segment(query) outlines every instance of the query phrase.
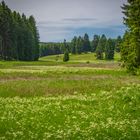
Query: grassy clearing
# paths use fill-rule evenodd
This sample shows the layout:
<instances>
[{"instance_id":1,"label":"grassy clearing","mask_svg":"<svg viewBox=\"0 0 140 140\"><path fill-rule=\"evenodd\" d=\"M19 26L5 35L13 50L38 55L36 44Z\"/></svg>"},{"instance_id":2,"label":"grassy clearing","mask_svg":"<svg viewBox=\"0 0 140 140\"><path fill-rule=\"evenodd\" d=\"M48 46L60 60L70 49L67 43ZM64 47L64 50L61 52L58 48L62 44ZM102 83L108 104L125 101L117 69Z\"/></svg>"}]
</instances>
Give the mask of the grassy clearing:
<instances>
[{"instance_id":1,"label":"grassy clearing","mask_svg":"<svg viewBox=\"0 0 140 140\"><path fill-rule=\"evenodd\" d=\"M97 61L95 55L95 53L86 53L88 54L74 55L70 54L70 62L95 62L93 63L107 62L104 60ZM40 58L40 60L45 61L43 60L47 61L45 60L50 61L54 61L58 60L56 61L61 62L63 59L63 55L52 55L50 56ZM119 61L120 59L120 54L119 53L115 53L115 57L114 55L115 61Z\"/></svg>"},{"instance_id":2,"label":"grassy clearing","mask_svg":"<svg viewBox=\"0 0 140 140\"><path fill-rule=\"evenodd\" d=\"M46 140L63 139L70 139L74 140L78 139L99 140L119 140L138 140L140 137L140 129L139 125L140 119L140 76L133 76L128 74L124 69L120 68L118 60L119 60L119 55L115 55L115 61L99 61L95 60L94 54L82 54L80 55L71 55L71 62L63 63L61 59L57 61L54 59L58 56L50 56L42 58L37 62L0 62L0 139L6 140L17 139L42 139ZM88 59L90 63L86 63Z\"/></svg>"},{"instance_id":3,"label":"grassy clearing","mask_svg":"<svg viewBox=\"0 0 140 140\"><path fill-rule=\"evenodd\" d=\"M22 66L75 66L73 65L79 66L83 66L94 67L97 68L95 67L100 67L100 66L104 68L105 66L109 67L107 66L112 66L112 65L117 67L118 69L118 61L120 60L120 56L119 54L115 54L115 60L113 61L107 61L103 60L97 61L95 57L95 54L94 53L90 53L88 54L74 55L70 55L70 61L66 63L64 62L63 61L63 55L54 55L40 58L40 60L36 62L32 62L16 61L0 61L0 69L15 68Z\"/></svg>"}]
</instances>

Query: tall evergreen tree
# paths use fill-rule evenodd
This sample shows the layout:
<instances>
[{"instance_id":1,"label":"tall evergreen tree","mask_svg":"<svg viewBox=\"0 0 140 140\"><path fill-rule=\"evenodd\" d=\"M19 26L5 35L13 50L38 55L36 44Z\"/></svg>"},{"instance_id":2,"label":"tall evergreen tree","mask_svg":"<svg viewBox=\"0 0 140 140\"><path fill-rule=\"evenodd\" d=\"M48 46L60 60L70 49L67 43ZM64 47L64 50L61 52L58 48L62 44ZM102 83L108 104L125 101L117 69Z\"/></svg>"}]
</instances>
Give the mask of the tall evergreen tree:
<instances>
[{"instance_id":1,"label":"tall evergreen tree","mask_svg":"<svg viewBox=\"0 0 140 140\"><path fill-rule=\"evenodd\" d=\"M71 42L71 52L72 54L76 54L76 47L77 37L75 35Z\"/></svg>"},{"instance_id":2,"label":"tall evergreen tree","mask_svg":"<svg viewBox=\"0 0 140 140\"><path fill-rule=\"evenodd\" d=\"M31 26L32 31L34 40L34 46L35 44L34 51L34 55L33 59L36 60L38 60L39 56L39 34L36 26L36 22L34 17L32 16L29 17L29 22Z\"/></svg>"},{"instance_id":3,"label":"tall evergreen tree","mask_svg":"<svg viewBox=\"0 0 140 140\"><path fill-rule=\"evenodd\" d=\"M95 52L99 42L100 36L96 35L94 35L91 45L91 51L94 52Z\"/></svg>"},{"instance_id":4,"label":"tall evergreen tree","mask_svg":"<svg viewBox=\"0 0 140 140\"><path fill-rule=\"evenodd\" d=\"M17 54L18 58L16 59L20 60L24 60L25 56L24 53L25 47L24 49L25 45L25 41L24 38L25 34L24 36L25 28L24 30L25 26L23 20L20 14L18 12L17 14L17 25L18 23L17 30L17 48L18 56Z\"/></svg>"},{"instance_id":5,"label":"tall evergreen tree","mask_svg":"<svg viewBox=\"0 0 140 140\"><path fill-rule=\"evenodd\" d=\"M81 54L82 52L83 44L83 40L81 36L79 36L76 42L76 52L77 54Z\"/></svg>"},{"instance_id":6,"label":"tall evergreen tree","mask_svg":"<svg viewBox=\"0 0 140 140\"><path fill-rule=\"evenodd\" d=\"M133 71L140 66L140 7L140 0L127 0L127 4L124 4L122 8L125 15L124 20L125 25L128 27L128 31L125 37L124 36L124 41L122 47L123 47L122 50L123 51L122 54L127 56L123 57L125 56L122 56L122 60L124 58L128 58L122 61L124 61L126 66L129 69L127 70ZM125 55L124 52L127 52ZM129 41L129 46L128 44Z\"/></svg>"},{"instance_id":7,"label":"tall evergreen tree","mask_svg":"<svg viewBox=\"0 0 140 140\"><path fill-rule=\"evenodd\" d=\"M121 36L118 36L116 40L115 41L115 48L116 52L120 52L122 40Z\"/></svg>"},{"instance_id":8,"label":"tall evergreen tree","mask_svg":"<svg viewBox=\"0 0 140 140\"><path fill-rule=\"evenodd\" d=\"M121 48L121 58L124 64L122 65L125 65L130 59L130 62L132 58L128 59L128 56L130 56L133 57L130 55L129 54L131 48L130 43L131 45L130 41L131 43L130 38L131 40L130 36L130 32L125 32L124 36L123 37L123 42ZM135 57L134 53L133 56L134 57Z\"/></svg>"},{"instance_id":9,"label":"tall evergreen tree","mask_svg":"<svg viewBox=\"0 0 140 140\"><path fill-rule=\"evenodd\" d=\"M64 46L65 50L63 60L65 62L69 61L69 51L68 46L65 39L64 40Z\"/></svg>"},{"instance_id":10,"label":"tall evergreen tree","mask_svg":"<svg viewBox=\"0 0 140 140\"><path fill-rule=\"evenodd\" d=\"M11 32L12 36L11 35L12 41L12 45L11 43L12 49L12 59L17 60L18 60L18 48L17 44L18 40L17 42L18 38L17 40L18 34L18 28L17 15L16 11L15 10L12 14L12 22L11 26L12 30Z\"/></svg>"},{"instance_id":11,"label":"tall evergreen tree","mask_svg":"<svg viewBox=\"0 0 140 140\"><path fill-rule=\"evenodd\" d=\"M100 39L98 45L96 49L96 55L97 59L103 59L103 52L105 51L106 43L107 40L105 35L103 34Z\"/></svg>"},{"instance_id":12,"label":"tall evergreen tree","mask_svg":"<svg viewBox=\"0 0 140 140\"><path fill-rule=\"evenodd\" d=\"M87 33L84 35L83 42L83 52L87 53L87 52L91 51L91 48L88 34Z\"/></svg>"},{"instance_id":13,"label":"tall evergreen tree","mask_svg":"<svg viewBox=\"0 0 140 140\"><path fill-rule=\"evenodd\" d=\"M105 59L109 60L114 59L114 56L115 44L114 42L110 37L107 41L105 49Z\"/></svg>"},{"instance_id":14,"label":"tall evergreen tree","mask_svg":"<svg viewBox=\"0 0 140 140\"><path fill-rule=\"evenodd\" d=\"M63 61L65 62L69 61L69 52L67 50L64 54Z\"/></svg>"},{"instance_id":15,"label":"tall evergreen tree","mask_svg":"<svg viewBox=\"0 0 140 140\"><path fill-rule=\"evenodd\" d=\"M1 50L1 55L2 59L7 60L9 60L11 56L11 45L10 47L11 41L11 33L10 35L11 31L11 27L10 25L12 21L11 15L11 11L7 6L4 1L1 2L0 11L1 9L0 16L0 34L2 43Z\"/></svg>"}]
</instances>

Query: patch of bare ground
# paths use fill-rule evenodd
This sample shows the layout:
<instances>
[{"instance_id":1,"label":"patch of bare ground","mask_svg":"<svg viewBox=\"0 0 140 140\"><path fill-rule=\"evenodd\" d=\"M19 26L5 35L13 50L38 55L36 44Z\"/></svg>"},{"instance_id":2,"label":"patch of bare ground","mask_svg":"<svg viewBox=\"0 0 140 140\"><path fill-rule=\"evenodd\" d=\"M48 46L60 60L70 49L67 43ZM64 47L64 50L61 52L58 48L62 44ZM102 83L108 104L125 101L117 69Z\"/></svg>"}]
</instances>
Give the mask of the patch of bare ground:
<instances>
[{"instance_id":1,"label":"patch of bare ground","mask_svg":"<svg viewBox=\"0 0 140 140\"><path fill-rule=\"evenodd\" d=\"M0 78L0 82L16 81L32 81L37 80L35 81L44 80L52 81L59 80L66 80L64 81L71 80L75 80L73 81L80 80L90 80L103 79L107 79L113 77L109 75L98 75L90 76L80 75L76 75L74 76L68 76L54 77L45 77L47 78L39 77L6 77Z\"/></svg>"},{"instance_id":2,"label":"patch of bare ground","mask_svg":"<svg viewBox=\"0 0 140 140\"><path fill-rule=\"evenodd\" d=\"M107 75L104 74L100 75L64 75L53 77L36 77L38 76L34 77L31 76L27 77L1 77L0 79L0 83L3 83L15 81L39 81L43 80L50 81L69 81L67 80L76 81L85 81L83 80L87 81L102 80L112 80L110 81L114 80L114 82L117 81L124 84L130 84L135 83L140 84L140 78L133 76L120 76L116 77L115 75L115 77L111 75Z\"/></svg>"},{"instance_id":3,"label":"patch of bare ground","mask_svg":"<svg viewBox=\"0 0 140 140\"><path fill-rule=\"evenodd\" d=\"M135 76L128 76L124 77L120 77L119 79L121 83L126 84L135 84L133 83L137 84L140 84L140 78L139 78Z\"/></svg>"},{"instance_id":4,"label":"patch of bare ground","mask_svg":"<svg viewBox=\"0 0 140 140\"><path fill-rule=\"evenodd\" d=\"M77 76L67 77L63 77L60 79L65 80L90 80L103 79L107 79L113 77L109 75L97 75L91 76L79 75L75 75Z\"/></svg>"},{"instance_id":5,"label":"patch of bare ground","mask_svg":"<svg viewBox=\"0 0 140 140\"><path fill-rule=\"evenodd\" d=\"M13 81L27 81L38 80L42 80L47 78L34 77L27 77L29 78L25 77L27 78L23 77L7 77L9 78L5 77L7 78L0 78L0 82L4 82Z\"/></svg>"},{"instance_id":6,"label":"patch of bare ground","mask_svg":"<svg viewBox=\"0 0 140 140\"><path fill-rule=\"evenodd\" d=\"M120 63L93 63L85 64L81 63L83 64L77 64L65 65L68 67L86 67L97 68L110 69L119 69L120 67Z\"/></svg>"}]
</instances>

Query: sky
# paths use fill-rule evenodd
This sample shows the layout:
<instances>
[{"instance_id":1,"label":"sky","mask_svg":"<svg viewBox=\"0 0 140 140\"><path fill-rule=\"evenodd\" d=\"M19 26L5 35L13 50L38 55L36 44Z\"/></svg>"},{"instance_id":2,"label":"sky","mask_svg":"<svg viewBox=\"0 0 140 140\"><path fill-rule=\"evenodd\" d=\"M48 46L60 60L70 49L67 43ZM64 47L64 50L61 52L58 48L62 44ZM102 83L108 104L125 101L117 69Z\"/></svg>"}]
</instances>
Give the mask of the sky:
<instances>
[{"instance_id":1,"label":"sky","mask_svg":"<svg viewBox=\"0 0 140 140\"><path fill-rule=\"evenodd\" d=\"M15 10L21 13L23 13L27 16L33 15L35 17L40 36L40 41L43 42L60 42L64 40L65 38L68 42L69 41L75 36L83 36L87 32L90 38L91 39L92 39L94 34L98 34L99 35L104 34L108 37L116 38L119 35L123 35L125 31L125 27L123 24L123 16L121 7L125 2L126 4L126 0L5 0L6 3L10 9Z\"/></svg>"}]
</instances>

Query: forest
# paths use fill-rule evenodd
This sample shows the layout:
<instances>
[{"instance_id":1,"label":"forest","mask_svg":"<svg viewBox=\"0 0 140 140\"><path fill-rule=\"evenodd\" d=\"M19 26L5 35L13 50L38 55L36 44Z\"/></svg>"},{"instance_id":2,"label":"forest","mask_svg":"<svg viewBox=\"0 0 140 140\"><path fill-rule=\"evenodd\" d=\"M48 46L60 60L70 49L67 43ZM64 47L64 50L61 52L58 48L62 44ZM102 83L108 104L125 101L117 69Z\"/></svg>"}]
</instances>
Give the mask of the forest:
<instances>
[{"instance_id":1,"label":"forest","mask_svg":"<svg viewBox=\"0 0 140 140\"><path fill-rule=\"evenodd\" d=\"M14 11L11 11L5 3L3 0L0 4L0 59L5 60L18 60L31 61L38 60L39 56L39 35L37 29L35 20L33 16L30 16L28 19L23 13L21 16L18 12Z\"/></svg>"},{"instance_id":2,"label":"forest","mask_svg":"<svg viewBox=\"0 0 140 140\"><path fill-rule=\"evenodd\" d=\"M46 56L50 55L63 54L66 50L67 49L69 53L74 54L88 53L89 52L96 53L97 59L105 59L109 60L114 59L114 53L116 52L120 52L120 51L122 40L121 36L118 36L117 39L113 39L109 38L107 40L107 38L104 34L100 37L99 35L94 35L92 41L89 40L89 37L87 33L85 33L84 37L78 36L80 37L76 37L76 36L70 41L72 42L66 42L66 39L65 42L57 43L40 43L40 57ZM103 53L105 53L105 58L103 58Z\"/></svg>"}]
</instances>

